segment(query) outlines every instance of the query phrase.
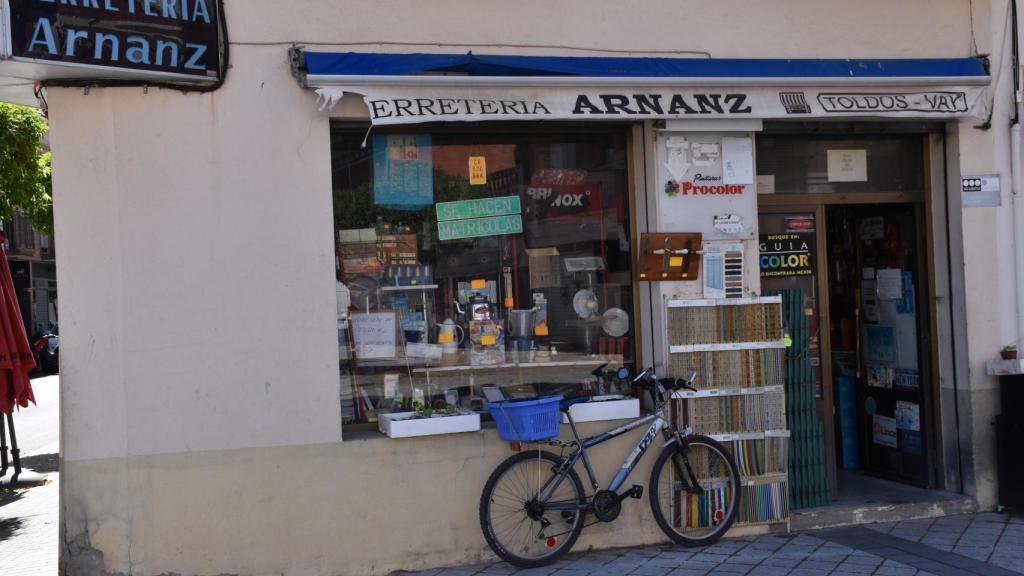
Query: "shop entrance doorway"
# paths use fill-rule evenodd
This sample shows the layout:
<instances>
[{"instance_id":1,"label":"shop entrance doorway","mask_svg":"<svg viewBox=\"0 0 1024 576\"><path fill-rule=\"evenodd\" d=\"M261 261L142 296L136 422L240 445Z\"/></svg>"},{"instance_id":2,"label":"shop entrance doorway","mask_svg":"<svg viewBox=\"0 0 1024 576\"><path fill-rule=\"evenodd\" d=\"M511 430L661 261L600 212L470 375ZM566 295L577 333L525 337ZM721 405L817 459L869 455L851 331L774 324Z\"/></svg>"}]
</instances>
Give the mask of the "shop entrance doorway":
<instances>
[{"instance_id":1,"label":"shop entrance doorway","mask_svg":"<svg viewBox=\"0 0 1024 576\"><path fill-rule=\"evenodd\" d=\"M835 198L815 195L813 203L762 202L760 214L762 293L779 293L795 304L786 322L794 344L788 351L791 376L787 376L788 414L794 437L794 467L791 471L792 495L796 509L864 499L864 486L872 486L870 493L885 491L886 481L922 488L935 488L937 479L929 456L934 450L931 386L932 320L928 292L930 273L927 262L925 204L902 197L874 197L878 202L852 203L849 195ZM914 499L895 484L890 490L897 498Z\"/></svg>"}]
</instances>

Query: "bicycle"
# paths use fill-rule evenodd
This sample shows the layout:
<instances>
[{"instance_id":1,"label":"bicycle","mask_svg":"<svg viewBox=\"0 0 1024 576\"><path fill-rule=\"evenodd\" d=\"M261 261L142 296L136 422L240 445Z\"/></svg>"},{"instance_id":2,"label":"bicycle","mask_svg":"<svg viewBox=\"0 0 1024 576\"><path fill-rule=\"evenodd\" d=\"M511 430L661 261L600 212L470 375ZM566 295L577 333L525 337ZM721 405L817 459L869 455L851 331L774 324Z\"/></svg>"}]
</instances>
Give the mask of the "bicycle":
<instances>
[{"instance_id":1,"label":"bicycle","mask_svg":"<svg viewBox=\"0 0 1024 576\"><path fill-rule=\"evenodd\" d=\"M529 568L548 565L569 551L582 532L587 514L592 513L599 522L612 522L619 516L623 499L643 497L643 486L635 485L619 494L619 490L660 431L666 438L651 474L649 496L652 512L662 531L675 542L687 546L701 546L716 542L728 529L737 516L740 485L738 468L730 452L712 438L692 434L692 429L675 430L666 416L667 393L680 388L694 390L695 370L688 379L658 379L650 367L632 379L632 385L649 392L654 409L641 417L597 435L581 439L569 411L569 406L589 399L575 398L560 401L559 410L567 416L572 435L569 441L551 440L539 442L536 451L522 451L506 459L493 471L484 487L480 502L481 527L488 545L502 559L518 567ZM600 489L587 454L588 449L648 423L651 425L605 489ZM574 466L582 460L593 494L588 495ZM561 448L561 455L541 449L539 443ZM628 379L628 370L620 370L620 380Z\"/></svg>"}]
</instances>

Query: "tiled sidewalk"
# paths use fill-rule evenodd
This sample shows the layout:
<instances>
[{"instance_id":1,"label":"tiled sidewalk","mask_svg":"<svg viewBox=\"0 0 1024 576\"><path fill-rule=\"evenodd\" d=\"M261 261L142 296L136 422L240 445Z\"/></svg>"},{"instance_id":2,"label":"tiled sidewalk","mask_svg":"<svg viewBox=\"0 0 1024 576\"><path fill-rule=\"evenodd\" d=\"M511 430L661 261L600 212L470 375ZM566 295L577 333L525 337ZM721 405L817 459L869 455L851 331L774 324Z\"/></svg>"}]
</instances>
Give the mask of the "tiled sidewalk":
<instances>
[{"instance_id":1,"label":"tiled sidewalk","mask_svg":"<svg viewBox=\"0 0 1024 576\"><path fill-rule=\"evenodd\" d=\"M0 542L0 576L55 576L58 572L58 517L59 483L57 473L50 473L47 484L14 492L0 491Z\"/></svg>"},{"instance_id":2,"label":"tiled sidewalk","mask_svg":"<svg viewBox=\"0 0 1024 576\"><path fill-rule=\"evenodd\" d=\"M560 576L849 576L1017 576L1024 573L1024 519L1001 514L975 514L934 519L823 530L788 536L766 536L725 540L706 548L692 549L669 546L658 546L594 552L571 555L549 567L520 571L505 563L438 569L413 573L417 576L470 576L475 575Z\"/></svg>"}]
</instances>

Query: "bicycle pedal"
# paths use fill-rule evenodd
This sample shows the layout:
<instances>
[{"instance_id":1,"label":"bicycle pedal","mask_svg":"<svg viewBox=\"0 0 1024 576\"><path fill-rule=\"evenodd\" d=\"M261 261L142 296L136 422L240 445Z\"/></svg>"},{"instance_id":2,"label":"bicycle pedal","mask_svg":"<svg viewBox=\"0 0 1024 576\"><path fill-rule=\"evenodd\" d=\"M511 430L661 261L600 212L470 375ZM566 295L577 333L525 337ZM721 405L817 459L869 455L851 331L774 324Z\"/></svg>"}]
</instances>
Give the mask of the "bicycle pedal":
<instances>
[{"instance_id":1,"label":"bicycle pedal","mask_svg":"<svg viewBox=\"0 0 1024 576\"><path fill-rule=\"evenodd\" d=\"M642 485L633 485L630 491L629 496L636 499L641 499L643 495L644 489Z\"/></svg>"}]
</instances>

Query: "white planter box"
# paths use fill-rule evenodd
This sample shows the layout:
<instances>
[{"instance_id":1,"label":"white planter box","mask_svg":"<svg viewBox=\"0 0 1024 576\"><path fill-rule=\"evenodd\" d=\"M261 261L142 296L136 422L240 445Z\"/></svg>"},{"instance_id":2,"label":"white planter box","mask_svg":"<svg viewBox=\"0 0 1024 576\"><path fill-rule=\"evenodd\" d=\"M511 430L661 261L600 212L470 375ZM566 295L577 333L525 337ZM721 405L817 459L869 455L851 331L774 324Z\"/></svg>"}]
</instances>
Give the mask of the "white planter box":
<instances>
[{"instance_id":1,"label":"white planter box","mask_svg":"<svg viewBox=\"0 0 1024 576\"><path fill-rule=\"evenodd\" d=\"M574 421L578 423L584 422L636 418L640 416L639 399L635 398L628 398L623 400L594 401L572 405L569 409ZM568 419L563 413L562 418L563 423L568 423Z\"/></svg>"},{"instance_id":2,"label":"white planter box","mask_svg":"<svg viewBox=\"0 0 1024 576\"><path fill-rule=\"evenodd\" d=\"M381 432L392 438L412 437L476 431L480 431L480 415L475 413L462 415L426 418L409 418L416 412L405 412L401 413L384 414L378 415L378 427Z\"/></svg>"}]
</instances>

